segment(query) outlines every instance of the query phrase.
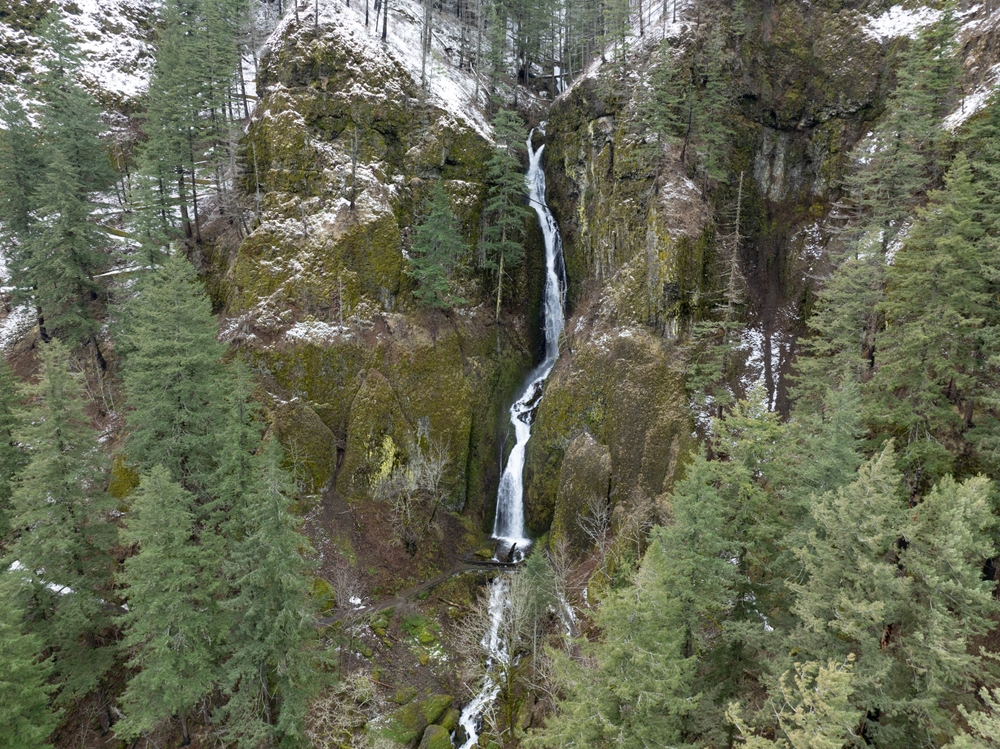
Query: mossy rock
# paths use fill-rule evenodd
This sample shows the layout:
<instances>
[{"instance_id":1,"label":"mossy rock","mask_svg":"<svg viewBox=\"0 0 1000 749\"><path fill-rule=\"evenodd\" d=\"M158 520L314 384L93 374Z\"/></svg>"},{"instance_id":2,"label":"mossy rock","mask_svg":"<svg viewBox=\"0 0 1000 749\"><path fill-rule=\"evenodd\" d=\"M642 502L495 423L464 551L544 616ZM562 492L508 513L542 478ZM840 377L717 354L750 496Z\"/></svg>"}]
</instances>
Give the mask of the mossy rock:
<instances>
[{"instance_id":1,"label":"mossy rock","mask_svg":"<svg viewBox=\"0 0 1000 749\"><path fill-rule=\"evenodd\" d=\"M419 745L419 749L452 749L453 745L448 730L439 725L430 725L425 730Z\"/></svg>"},{"instance_id":2,"label":"mossy rock","mask_svg":"<svg viewBox=\"0 0 1000 749\"><path fill-rule=\"evenodd\" d=\"M343 467L338 478L338 489L345 498L363 498L371 495L379 480L386 478L397 464L406 459L406 449L413 429L406 419L391 385L381 371L370 369L351 405Z\"/></svg>"},{"instance_id":3,"label":"mossy rock","mask_svg":"<svg viewBox=\"0 0 1000 749\"><path fill-rule=\"evenodd\" d=\"M453 702L453 696L445 694L437 694L430 697L422 703L422 708L423 716L429 724L435 723L444 716L445 712L450 708Z\"/></svg>"},{"instance_id":4,"label":"mossy rock","mask_svg":"<svg viewBox=\"0 0 1000 749\"><path fill-rule=\"evenodd\" d=\"M413 700L394 711L381 731L387 737L401 744L415 746L422 737L427 726L437 721L452 704L453 699L450 695L436 694L421 700Z\"/></svg>"},{"instance_id":5,"label":"mossy rock","mask_svg":"<svg viewBox=\"0 0 1000 749\"><path fill-rule=\"evenodd\" d=\"M335 436L309 405L301 400L276 405L272 413L272 418L285 451L286 460L290 461L294 473L306 486L311 493L319 492L328 484L336 467L337 454Z\"/></svg>"},{"instance_id":6,"label":"mossy rock","mask_svg":"<svg viewBox=\"0 0 1000 749\"><path fill-rule=\"evenodd\" d=\"M449 734L453 732L457 729L461 715L461 712L457 709L453 707L445 711L445 713L438 719L437 724L444 728Z\"/></svg>"},{"instance_id":7,"label":"mossy rock","mask_svg":"<svg viewBox=\"0 0 1000 749\"><path fill-rule=\"evenodd\" d=\"M327 613L333 610L336 606L336 596L333 587L323 578L318 577L314 579L311 591L311 597L317 608L323 613Z\"/></svg>"},{"instance_id":8,"label":"mossy rock","mask_svg":"<svg viewBox=\"0 0 1000 749\"><path fill-rule=\"evenodd\" d=\"M587 339L575 342L572 354L559 360L546 385L546 394L539 407L526 457L526 524L536 538L548 531L553 521L561 478L561 469L567 449L580 436L587 433L607 447L610 457L610 499L613 506L643 498L653 501L670 488L685 454L695 445L683 381L671 367L672 344L640 328L600 328L589 331ZM561 531L570 523L566 522L560 524Z\"/></svg>"},{"instance_id":9,"label":"mossy rock","mask_svg":"<svg viewBox=\"0 0 1000 749\"><path fill-rule=\"evenodd\" d=\"M588 433L582 433L571 442L562 461L550 542L554 544L566 539L572 550L579 552L586 549L590 541L581 527L581 520L594 512L603 511L609 500L611 473L611 456L608 447L600 444Z\"/></svg>"}]
</instances>

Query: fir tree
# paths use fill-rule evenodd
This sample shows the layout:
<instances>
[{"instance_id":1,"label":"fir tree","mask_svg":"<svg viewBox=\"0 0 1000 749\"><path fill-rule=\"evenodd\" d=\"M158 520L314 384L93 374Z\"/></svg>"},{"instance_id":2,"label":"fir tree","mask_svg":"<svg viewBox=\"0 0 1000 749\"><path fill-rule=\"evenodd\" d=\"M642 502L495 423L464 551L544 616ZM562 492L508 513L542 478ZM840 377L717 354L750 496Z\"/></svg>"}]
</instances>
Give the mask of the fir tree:
<instances>
[{"instance_id":1,"label":"fir tree","mask_svg":"<svg viewBox=\"0 0 1000 749\"><path fill-rule=\"evenodd\" d=\"M18 476L12 497L14 537L4 564L18 568L28 583L22 590L30 630L54 653L55 675L61 688L60 700L68 701L93 690L114 661L106 630L112 621L102 602L110 590L112 561L109 552L116 540L116 529L109 516L113 507L104 490L103 462L94 432L84 411L85 397L80 379L68 372L68 354L61 344L54 342L43 348L42 378L38 384L24 390L31 407L15 437L27 452L28 463Z\"/></svg>"},{"instance_id":2,"label":"fir tree","mask_svg":"<svg viewBox=\"0 0 1000 749\"><path fill-rule=\"evenodd\" d=\"M786 671L780 678L780 694L773 697L766 709L770 718L777 721L780 731L785 737L774 741L751 735L735 704L731 704L726 717L742 735L744 749L842 749L850 740L862 716L851 704L853 656L848 656L843 662L831 661L825 666L815 662L797 664L793 670Z\"/></svg>"},{"instance_id":3,"label":"fir tree","mask_svg":"<svg viewBox=\"0 0 1000 749\"><path fill-rule=\"evenodd\" d=\"M126 633L123 644L132 654L127 665L140 670L129 682L120 701L126 717L116 724L116 735L128 740L151 730L176 715L180 719L185 740L189 739L188 716L220 680L221 643L229 628L229 621L217 604L222 581L217 572L219 560L213 552L213 544L202 544L196 525L196 498L172 480L166 469L157 465L142 481L135 495L123 535L124 541L138 546L138 553L126 560L120 577L130 609L125 618Z\"/></svg>"},{"instance_id":4,"label":"fir tree","mask_svg":"<svg viewBox=\"0 0 1000 749\"><path fill-rule=\"evenodd\" d=\"M15 475L24 467L25 457L15 437L18 424L16 413L18 403L17 398L17 389L14 378L4 357L0 353L0 549L5 542L11 529L10 523L12 491L15 485Z\"/></svg>"},{"instance_id":5,"label":"fir tree","mask_svg":"<svg viewBox=\"0 0 1000 749\"><path fill-rule=\"evenodd\" d=\"M970 640L987 629L987 618L996 606L991 597L992 583L980 579L982 560L993 553L987 532L992 523L986 504L989 483L978 478L959 485L947 479L914 510L908 510L891 447L864 465L853 484L813 500L811 529L806 544L798 551L803 567L802 582L790 585L798 596L792 608L802 625L790 636L789 648L806 658L843 658L852 652L857 659L852 704L865 714L860 733L868 743L882 748L924 745L948 730L952 702L984 675L981 657L970 653Z\"/></svg>"},{"instance_id":6,"label":"fir tree","mask_svg":"<svg viewBox=\"0 0 1000 749\"><path fill-rule=\"evenodd\" d=\"M218 465L219 447L227 417L226 394L232 391L232 380L222 361L226 346L217 340L217 327L208 300L191 264L182 257L171 257L141 278L137 295L123 309L118 338L123 359L122 375L130 409L126 416L127 429L126 450L129 460L143 472L163 464L173 479L192 491L208 492Z\"/></svg>"},{"instance_id":7,"label":"fir tree","mask_svg":"<svg viewBox=\"0 0 1000 749\"><path fill-rule=\"evenodd\" d=\"M42 658L43 644L39 636L23 632L24 610L18 605L16 592L12 589L19 583L16 577L6 574L0 581L0 593L5 603L0 608L0 702L3 706L3 719L0 723L0 745L14 749L52 749L48 738L57 725L59 715L50 708L49 701L53 688L48 682L52 672L52 658Z\"/></svg>"},{"instance_id":8,"label":"fir tree","mask_svg":"<svg viewBox=\"0 0 1000 749\"><path fill-rule=\"evenodd\" d=\"M556 711L542 730L536 732L528 745L545 747L616 746L624 748L673 745L681 741L688 716L699 709L698 696L691 691L695 662L688 654L692 605L708 603L707 590L694 591L688 569L670 545L669 529L660 529L653 537L642 564L631 585L603 601L595 620L601 628L601 641L589 648L592 658L581 662L562 659L557 681L562 697L556 701ZM709 586L724 585L727 571L722 567L723 578L713 580L711 568L700 573Z\"/></svg>"},{"instance_id":9,"label":"fir tree","mask_svg":"<svg viewBox=\"0 0 1000 749\"><path fill-rule=\"evenodd\" d=\"M886 320L886 331L882 338L882 362L871 385L870 419L901 446L901 465L907 470L913 490L950 470L953 455L946 445L965 441L1000 448L1000 423L993 415L996 368L989 358L1000 321L995 288L982 271L991 264L991 246L984 241L983 209L966 156L959 154L947 175L945 189L931 194L928 206L920 211L916 222L889 271L887 297L882 307Z\"/></svg>"},{"instance_id":10,"label":"fir tree","mask_svg":"<svg viewBox=\"0 0 1000 749\"><path fill-rule=\"evenodd\" d=\"M281 465L281 453L276 441L271 439L255 463L257 467L256 486L240 498L231 511L240 535L233 538L226 569L234 593L225 605L234 622L227 641L232 654L226 664L225 690L230 700L220 709L227 725L227 735L241 747L282 745L302 739L307 703L318 685L312 666L313 613L309 604L309 565L302 553L309 547L288 507L294 487Z\"/></svg>"},{"instance_id":11,"label":"fir tree","mask_svg":"<svg viewBox=\"0 0 1000 749\"><path fill-rule=\"evenodd\" d=\"M449 198L439 179L434 185L431 195L425 203L426 216L416 228L409 261L410 273L417 281L418 287L414 293L418 300L427 306L448 309L463 301L450 293L449 280L457 265L465 248Z\"/></svg>"},{"instance_id":12,"label":"fir tree","mask_svg":"<svg viewBox=\"0 0 1000 749\"><path fill-rule=\"evenodd\" d=\"M521 240L529 210L524 204L527 188L517 151L525 140L523 126L515 113L502 109L495 117L493 124L496 145L487 166L489 192L485 210L487 223L480 246L481 266L497 272L497 302L496 315L498 320L501 303L504 273L514 269L524 261L524 250Z\"/></svg>"}]
</instances>

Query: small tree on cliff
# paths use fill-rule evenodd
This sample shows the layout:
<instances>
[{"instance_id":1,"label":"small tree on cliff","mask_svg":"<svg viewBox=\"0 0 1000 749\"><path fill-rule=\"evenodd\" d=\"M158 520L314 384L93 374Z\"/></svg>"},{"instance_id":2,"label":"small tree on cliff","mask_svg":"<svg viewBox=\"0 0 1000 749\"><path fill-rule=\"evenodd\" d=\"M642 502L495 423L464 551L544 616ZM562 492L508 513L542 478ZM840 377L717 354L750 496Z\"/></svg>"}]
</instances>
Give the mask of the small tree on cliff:
<instances>
[{"instance_id":1,"label":"small tree on cliff","mask_svg":"<svg viewBox=\"0 0 1000 749\"><path fill-rule=\"evenodd\" d=\"M525 221L530 212L523 202L527 189L517 150L526 139L523 126L515 113L509 110L500 110L493 121L494 135L496 143L491 159L487 162L487 173L489 181L489 194L485 212L487 223L480 246L480 263L483 268L497 271L497 293L496 316L498 320L501 302L504 273L519 266L525 257L522 242Z\"/></svg>"},{"instance_id":2,"label":"small tree on cliff","mask_svg":"<svg viewBox=\"0 0 1000 749\"><path fill-rule=\"evenodd\" d=\"M439 179L434 185L432 193L425 204L426 215L423 221L417 226L409 260L409 273L418 281L418 287L414 294L421 303L432 307L448 309L463 301L450 293L449 280L465 248L447 193L443 189L442 183Z\"/></svg>"}]
</instances>

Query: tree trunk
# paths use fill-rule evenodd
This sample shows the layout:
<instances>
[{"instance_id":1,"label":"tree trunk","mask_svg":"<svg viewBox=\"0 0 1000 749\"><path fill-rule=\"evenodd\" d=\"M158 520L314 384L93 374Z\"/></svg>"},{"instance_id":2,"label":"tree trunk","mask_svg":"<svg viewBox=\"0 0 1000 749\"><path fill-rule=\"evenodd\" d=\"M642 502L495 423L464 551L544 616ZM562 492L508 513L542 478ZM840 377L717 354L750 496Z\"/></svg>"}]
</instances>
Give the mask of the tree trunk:
<instances>
[{"instance_id":1,"label":"tree trunk","mask_svg":"<svg viewBox=\"0 0 1000 749\"><path fill-rule=\"evenodd\" d=\"M496 307L496 316L495 318L498 323L499 318L501 303L502 286L503 266L504 255L501 252L498 274L497 298Z\"/></svg>"}]
</instances>

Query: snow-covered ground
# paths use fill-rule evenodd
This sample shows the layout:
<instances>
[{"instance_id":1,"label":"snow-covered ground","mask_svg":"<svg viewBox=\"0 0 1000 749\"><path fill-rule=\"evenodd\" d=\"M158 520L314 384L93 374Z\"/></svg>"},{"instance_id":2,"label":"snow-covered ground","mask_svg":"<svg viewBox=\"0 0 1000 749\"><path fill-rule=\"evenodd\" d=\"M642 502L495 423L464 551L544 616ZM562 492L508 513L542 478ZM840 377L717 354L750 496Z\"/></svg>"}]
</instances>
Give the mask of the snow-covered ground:
<instances>
[{"instance_id":1,"label":"snow-covered ground","mask_svg":"<svg viewBox=\"0 0 1000 749\"><path fill-rule=\"evenodd\" d=\"M56 0L55 5L60 8L62 17L78 40L87 61L80 77L92 90L108 92L122 99L133 99L146 90L153 61L153 52L151 44L152 20L161 0ZM0 78L16 82L21 88L30 86L33 68L39 58L48 53L37 29L29 34L11 22L12 16L0 23ZM8 83L0 88L9 88L12 84ZM11 0L16 5L22 0Z\"/></svg>"}]
</instances>

